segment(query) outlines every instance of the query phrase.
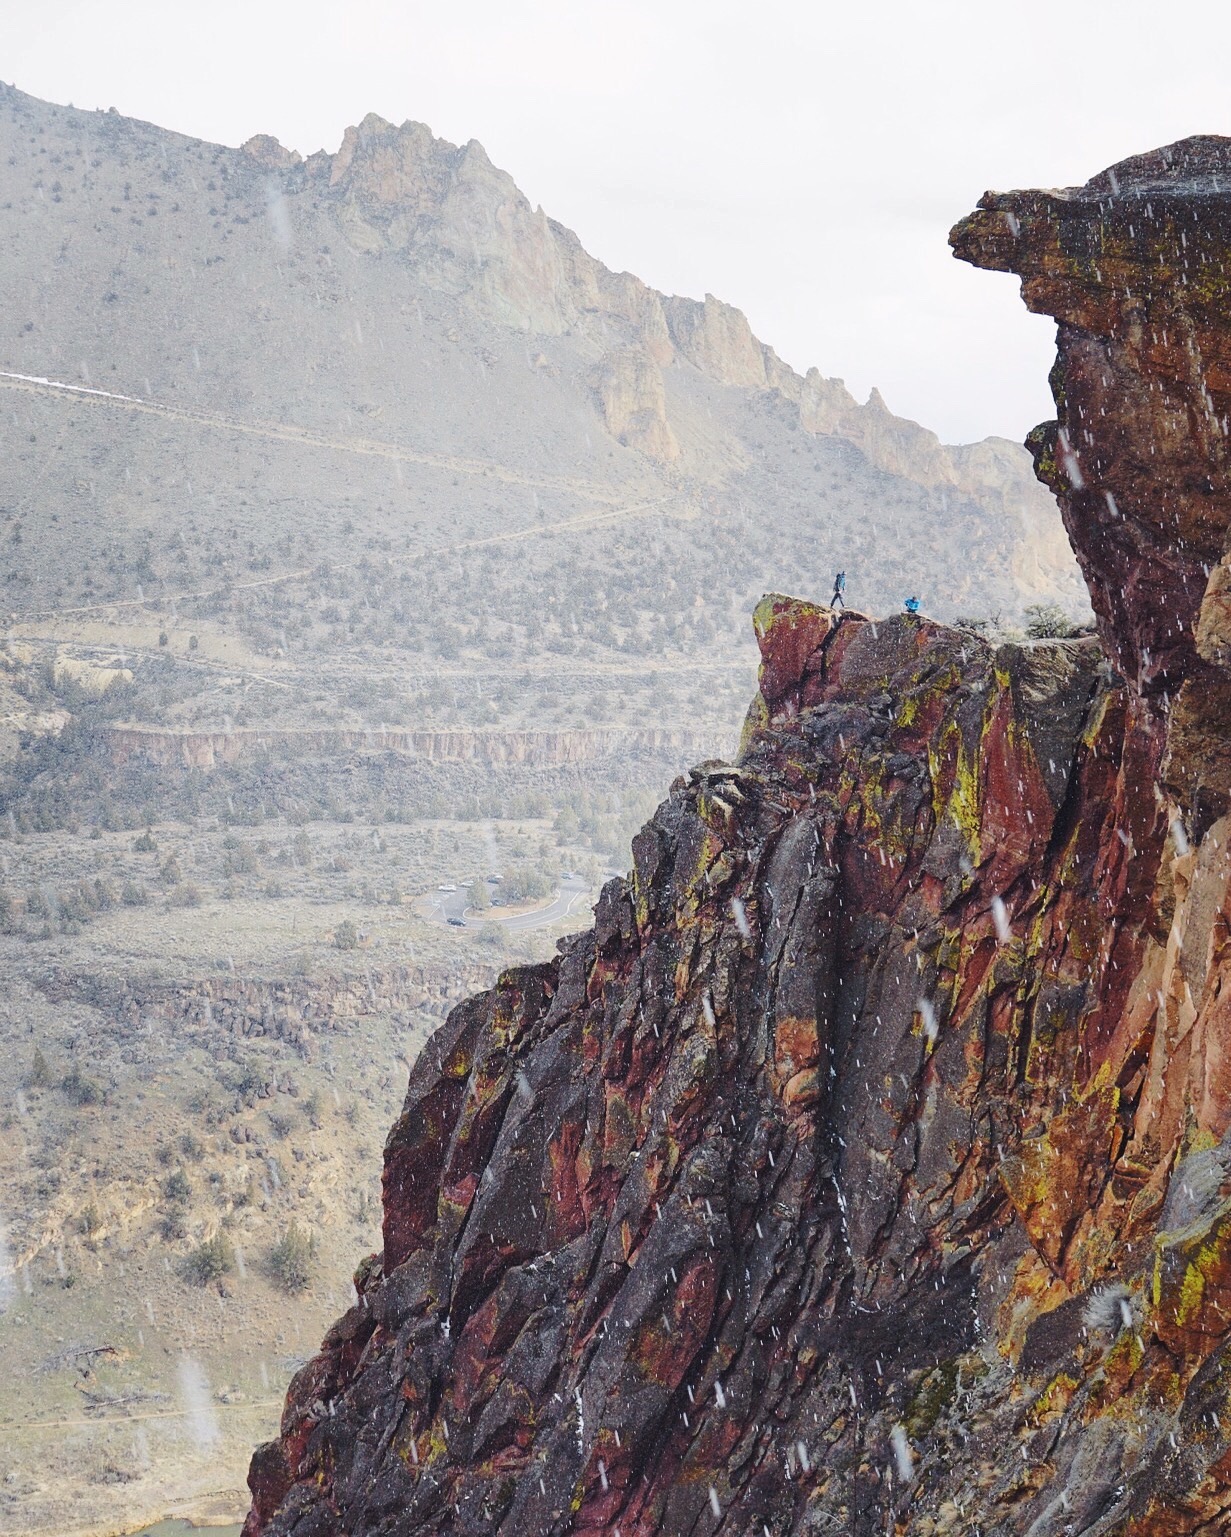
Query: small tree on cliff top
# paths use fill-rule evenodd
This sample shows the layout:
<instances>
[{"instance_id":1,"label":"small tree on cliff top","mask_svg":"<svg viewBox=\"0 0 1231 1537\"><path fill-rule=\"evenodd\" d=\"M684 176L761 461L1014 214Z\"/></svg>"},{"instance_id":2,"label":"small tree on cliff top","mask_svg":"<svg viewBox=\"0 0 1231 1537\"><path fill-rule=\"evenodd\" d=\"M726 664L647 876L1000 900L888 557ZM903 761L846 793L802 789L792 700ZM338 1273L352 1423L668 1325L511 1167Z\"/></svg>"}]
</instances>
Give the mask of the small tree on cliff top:
<instances>
[{"instance_id":1,"label":"small tree on cliff top","mask_svg":"<svg viewBox=\"0 0 1231 1537\"><path fill-rule=\"evenodd\" d=\"M1026 634L1033 639L1064 639L1071 638L1081 633L1080 629L1057 604L1039 603L1025 607Z\"/></svg>"}]
</instances>

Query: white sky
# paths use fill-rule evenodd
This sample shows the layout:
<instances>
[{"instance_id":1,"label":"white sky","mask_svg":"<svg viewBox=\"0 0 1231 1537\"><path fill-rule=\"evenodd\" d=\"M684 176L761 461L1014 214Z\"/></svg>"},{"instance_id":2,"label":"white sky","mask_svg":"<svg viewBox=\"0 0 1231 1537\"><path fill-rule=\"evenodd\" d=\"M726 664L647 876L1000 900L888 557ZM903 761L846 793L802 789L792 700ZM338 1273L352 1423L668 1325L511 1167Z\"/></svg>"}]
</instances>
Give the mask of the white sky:
<instances>
[{"instance_id":1,"label":"white sky","mask_svg":"<svg viewBox=\"0 0 1231 1537\"><path fill-rule=\"evenodd\" d=\"M860 398L876 383L892 408L960 441L995 432L1018 438L1052 410L1044 379L1052 357L1052 324L1022 310L1014 278L975 272L950 258L944 237L987 187L1074 184L1126 155L1197 132L1231 132L1231 7L1223 0L879 0L512 0L299 0L39 0L0 0L0 76L45 99L105 107L229 145L266 131L305 153L338 147L343 129L372 109L395 122L414 117L455 143L476 137L533 201L574 230L594 255L668 292L716 295L746 310L757 334L796 367L842 376Z\"/></svg>"}]
</instances>

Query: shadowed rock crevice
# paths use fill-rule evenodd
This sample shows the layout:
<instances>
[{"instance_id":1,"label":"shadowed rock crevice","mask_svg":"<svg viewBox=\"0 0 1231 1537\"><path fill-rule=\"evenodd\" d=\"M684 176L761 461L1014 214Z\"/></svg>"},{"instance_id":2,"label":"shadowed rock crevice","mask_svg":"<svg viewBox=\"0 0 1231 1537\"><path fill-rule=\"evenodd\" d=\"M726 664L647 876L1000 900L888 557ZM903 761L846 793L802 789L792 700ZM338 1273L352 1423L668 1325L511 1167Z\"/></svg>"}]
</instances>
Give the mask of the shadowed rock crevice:
<instances>
[{"instance_id":1,"label":"shadowed rock crevice","mask_svg":"<svg viewBox=\"0 0 1231 1537\"><path fill-rule=\"evenodd\" d=\"M680 780L634 844L632 872L604 889L592 930L456 1008L420 1058L385 1152L385 1251L359 1268L356 1302L291 1386L280 1439L254 1458L248 1534L870 1534L1219 1532L1231 1518L1231 1066L1224 1001L1231 932L1220 616L1225 538L1220 357L1231 354L1219 260L1231 144L1202 139L1120 166L1076 192L993 195L953 235L961 256L1023 273L1028 303L1061 317L1057 422L1032 439L1090 582L1103 640L1002 646L907 615L881 620L770 595L753 616L763 667L736 763L707 762Z\"/></svg>"}]
</instances>

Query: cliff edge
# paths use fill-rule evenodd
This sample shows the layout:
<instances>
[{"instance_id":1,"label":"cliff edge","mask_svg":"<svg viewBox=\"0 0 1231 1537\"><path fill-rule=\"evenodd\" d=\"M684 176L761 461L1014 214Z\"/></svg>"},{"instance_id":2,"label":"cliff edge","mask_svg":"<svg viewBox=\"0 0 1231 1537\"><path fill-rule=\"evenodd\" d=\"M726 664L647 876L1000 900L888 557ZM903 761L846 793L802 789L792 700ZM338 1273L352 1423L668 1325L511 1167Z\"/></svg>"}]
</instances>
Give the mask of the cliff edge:
<instances>
[{"instance_id":1,"label":"cliff edge","mask_svg":"<svg viewBox=\"0 0 1231 1537\"><path fill-rule=\"evenodd\" d=\"M1056 421L1031 435L1040 475L1056 490L1099 617L1100 640L1004 647L906 615L880 622L773 595L755 613L762 675L736 763L705 763L682 780L635 842L633 872L605 888L592 930L455 1009L416 1065L385 1156L384 1251L359 1267L355 1303L291 1386L280 1437L254 1456L247 1534L770 1534L1198 1534L1231 1524L1231 985L1225 618L1231 311L1225 268L1231 205L1231 140L1198 139L1126 162L1076 191L988 195L951 238L965 260L1022 274L1026 302L1060 318Z\"/></svg>"}]
</instances>

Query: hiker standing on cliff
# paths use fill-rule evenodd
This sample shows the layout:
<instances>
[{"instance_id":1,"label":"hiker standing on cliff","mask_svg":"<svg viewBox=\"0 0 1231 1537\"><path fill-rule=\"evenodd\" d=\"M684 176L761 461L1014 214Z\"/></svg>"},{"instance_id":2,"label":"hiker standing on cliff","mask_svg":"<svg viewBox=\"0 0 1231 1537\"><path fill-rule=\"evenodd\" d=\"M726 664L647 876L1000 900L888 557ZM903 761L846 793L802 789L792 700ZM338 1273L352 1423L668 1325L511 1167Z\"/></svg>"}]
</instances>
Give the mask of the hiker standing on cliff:
<instances>
[{"instance_id":1,"label":"hiker standing on cliff","mask_svg":"<svg viewBox=\"0 0 1231 1537\"><path fill-rule=\"evenodd\" d=\"M846 582L846 575L844 571L838 571L835 576L834 589L830 604L831 608L845 608L844 593Z\"/></svg>"}]
</instances>

